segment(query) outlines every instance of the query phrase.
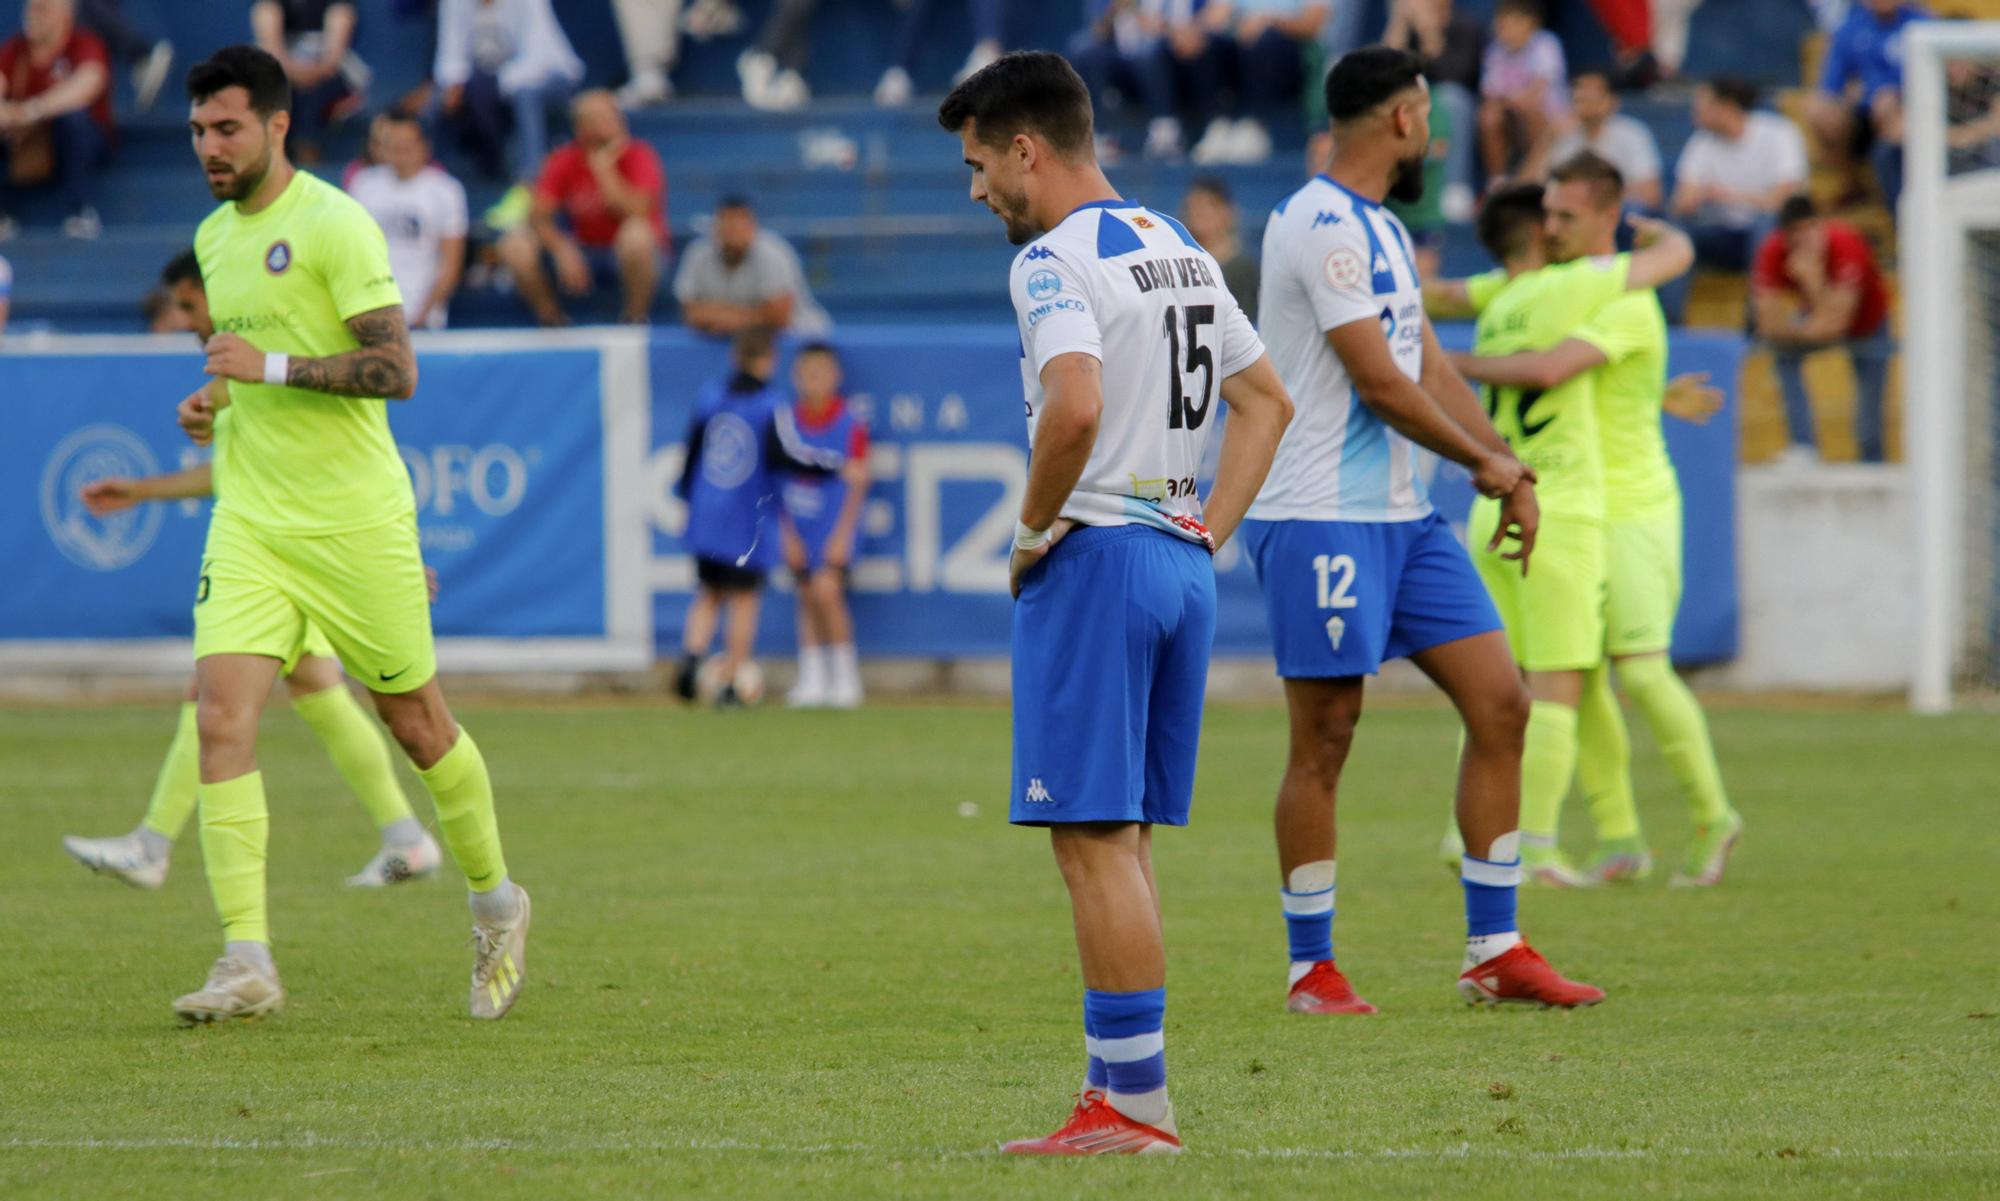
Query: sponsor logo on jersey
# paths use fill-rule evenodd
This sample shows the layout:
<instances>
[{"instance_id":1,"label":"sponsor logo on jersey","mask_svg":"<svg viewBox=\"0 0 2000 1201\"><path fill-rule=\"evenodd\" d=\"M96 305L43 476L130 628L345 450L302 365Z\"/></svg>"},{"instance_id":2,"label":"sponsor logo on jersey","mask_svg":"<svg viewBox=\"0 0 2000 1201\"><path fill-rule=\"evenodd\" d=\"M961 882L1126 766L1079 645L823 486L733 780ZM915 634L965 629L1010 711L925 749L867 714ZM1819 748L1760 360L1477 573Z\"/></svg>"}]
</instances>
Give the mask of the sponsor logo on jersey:
<instances>
[{"instance_id":1,"label":"sponsor logo on jersey","mask_svg":"<svg viewBox=\"0 0 2000 1201\"><path fill-rule=\"evenodd\" d=\"M1131 265L1128 269L1140 292L1144 293L1160 288L1218 287L1213 273L1204 259L1194 256L1154 259Z\"/></svg>"},{"instance_id":2,"label":"sponsor logo on jersey","mask_svg":"<svg viewBox=\"0 0 2000 1201\"><path fill-rule=\"evenodd\" d=\"M264 259L264 263L268 272L275 275L284 273L292 263L292 250L287 241L281 239L273 243L268 249Z\"/></svg>"},{"instance_id":3,"label":"sponsor logo on jersey","mask_svg":"<svg viewBox=\"0 0 2000 1201\"><path fill-rule=\"evenodd\" d=\"M1080 300L1067 297L1042 304L1027 313L1026 322L1031 331L1045 318L1059 311L1086 312L1088 307Z\"/></svg>"},{"instance_id":4,"label":"sponsor logo on jersey","mask_svg":"<svg viewBox=\"0 0 2000 1201\"><path fill-rule=\"evenodd\" d=\"M1360 256L1353 250L1346 248L1337 248L1326 256L1322 264L1323 275L1330 285L1339 289L1354 289L1359 287L1365 274Z\"/></svg>"},{"instance_id":5,"label":"sponsor logo on jersey","mask_svg":"<svg viewBox=\"0 0 2000 1201\"><path fill-rule=\"evenodd\" d=\"M84 485L110 477L136 478L156 474L160 467L146 444L135 433L119 425L99 424L77 429L61 441L52 451L42 475L40 492L41 512L47 532L60 552L69 560L91 570L106 572L121 570L141 557L152 544L161 525L166 505L144 504L102 517L92 516L79 497Z\"/></svg>"},{"instance_id":6,"label":"sponsor logo on jersey","mask_svg":"<svg viewBox=\"0 0 2000 1201\"><path fill-rule=\"evenodd\" d=\"M1063 286L1061 278L1052 271L1044 269L1037 271L1028 277L1025 287L1030 299L1038 301L1048 300L1062 292Z\"/></svg>"}]
</instances>

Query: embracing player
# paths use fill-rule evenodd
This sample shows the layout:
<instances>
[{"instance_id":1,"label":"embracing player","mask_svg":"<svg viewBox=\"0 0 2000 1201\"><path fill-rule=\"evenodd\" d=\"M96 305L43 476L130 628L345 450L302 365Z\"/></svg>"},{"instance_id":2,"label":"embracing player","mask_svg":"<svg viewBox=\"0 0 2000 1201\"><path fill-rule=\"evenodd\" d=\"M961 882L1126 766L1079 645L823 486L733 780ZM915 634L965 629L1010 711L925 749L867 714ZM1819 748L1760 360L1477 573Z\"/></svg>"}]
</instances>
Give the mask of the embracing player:
<instances>
[{"instance_id":1,"label":"embracing player","mask_svg":"<svg viewBox=\"0 0 2000 1201\"><path fill-rule=\"evenodd\" d=\"M1031 449L1029 476L1009 569L1013 594L1013 823L1049 827L1054 854L1069 891L1082 967L1088 1076L1070 1120L1050 1137L1008 1143L1006 1151L1029 1154L1172 1153L1181 1148L1167 1091L1164 1051L1165 957L1150 851L1153 826L1187 824L1215 613L1212 552L1233 533L1267 471L1292 407L1258 337L1222 282L1221 269L1176 220L1118 196L1095 161L1090 99L1082 80L1059 55L1015 52L959 84L939 110L940 125L960 137L974 199L1001 217L1018 254L1008 284L1017 315ZM1230 412L1206 507L1195 488L1219 393Z\"/></svg>"},{"instance_id":2,"label":"embracing player","mask_svg":"<svg viewBox=\"0 0 2000 1201\"><path fill-rule=\"evenodd\" d=\"M1384 200L1419 198L1428 148L1430 97L1419 60L1405 52L1372 45L1338 60L1325 83L1334 146L1330 167L1280 204L1266 225L1259 312L1271 352L1299 410L1243 530L1265 596L1290 715L1291 748L1275 809L1282 901L1290 938L1288 1008L1303 1013L1371 1013L1336 966L1332 938L1336 874L1336 793L1363 704L1365 679L1387 659L1406 656L1449 695L1465 723L1456 812L1467 850L1461 867L1469 936L1459 990L1473 1001L1518 1001L1565 1006L1595 1004L1604 992L1563 978L1520 937L1515 914L1522 743L1529 702L1496 614L1463 547L1427 498L1421 447L1464 465L1498 514L1487 549L1512 541L1510 570L1528 572L1539 521L1533 475L1495 430L1478 398L1451 367L1425 317L1411 240Z\"/></svg>"},{"instance_id":3,"label":"embracing player","mask_svg":"<svg viewBox=\"0 0 2000 1201\"><path fill-rule=\"evenodd\" d=\"M1719 882L1744 824L1727 800L1703 710L1667 660L1681 589L1682 497L1661 430L1662 411L1701 422L1716 410L1719 397L1700 375L1667 380L1667 326L1655 293L1636 284L1600 305L1585 323L1567 331L1557 322L1558 307L1541 298L1534 305L1542 342L1561 334L1560 341L1505 353L1496 345L1460 363L1467 374L1511 395L1551 395L1583 376L1594 390L1597 440L1602 452L1602 650L1644 716L1688 803L1695 833L1675 885L1704 886ZM1651 870L1629 774L1629 741L1608 670L1601 663L1584 678L1574 710L1576 776L1587 801L1599 844L1580 880L1608 882L1641 878ZM1554 291L1575 298L1579 260L1613 260L1624 180L1615 165L1587 151L1557 166L1540 204L1546 216L1542 239ZM1502 273L1434 286L1430 297L1453 310L1476 314L1501 295ZM1524 801L1523 831L1554 840L1562 796L1552 788ZM1551 873L1569 872L1559 854L1548 859Z\"/></svg>"},{"instance_id":4,"label":"embracing player","mask_svg":"<svg viewBox=\"0 0 2000 1201\"><path fill-rule=\"evenodd\" d=\"M431 875L442 861L438 845L415 819L398 782L382 731L361 709L344 683L338 661L322 635L308 625L294 654L284 664L283 675L294 710L303 718L380 832L381 846L369 862L346 882L353 887L379 887ZM169 871L171 849L196 809L198 778L197 684L191 678L175 731L140 825L125 835L94 838L64 836L63 846L80 864L146 890L161 887ZM82 499L92 513L102 516L137 504L212 496L212 464L204 463L184 470L137 479L97 479L84 488ZM171 260L162 273L162 284L203 343L214 333L196 256L190 249ZM226 381L214 380L205 386L226 390Z\"/></svg>"},{"instance_id":5,"label":"embracing player","mask_svg":"<svg viewBox=\"0 0 2000 1201\"><path fill-rule=\"evenodd\" d=\"M291 87L275 57L243 44L221 50L188 73L192 143L220 207L200 225L195 242L216 334L207 342L207 373L229 380L228 417L218 430L216 400L206 389L181 404L180 423L198 441L217 433L218 490L195 599L202 848L226 946L203 987L173 1003L184 1022L255 1016L280 1006L284 996L270 952L265 888L266 802L256 755L257 722L282 664L310 620L375 699L377 709L434 799L441 833L470 886L475 950L469 1005L474 1018L501 1018L522 990L529 898L506 874L487 769L474 740L454 722L438 683L411 485L390 433L384 398L413 395L417 367L381 230L360 204L286 160Z\"/></svg>"}]
</instances>

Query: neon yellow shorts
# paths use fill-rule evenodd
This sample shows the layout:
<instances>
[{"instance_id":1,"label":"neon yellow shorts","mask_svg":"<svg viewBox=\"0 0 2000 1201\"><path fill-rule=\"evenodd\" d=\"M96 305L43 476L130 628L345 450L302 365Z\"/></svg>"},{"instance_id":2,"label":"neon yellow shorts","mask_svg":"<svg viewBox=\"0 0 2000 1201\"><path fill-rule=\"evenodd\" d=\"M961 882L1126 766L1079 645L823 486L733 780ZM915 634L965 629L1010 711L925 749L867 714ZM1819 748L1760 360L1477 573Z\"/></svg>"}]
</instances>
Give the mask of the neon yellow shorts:
<instances>
[{"instance_id":1,"label":"neon yellow shorts","mask_svg":"<svg viewBox=\"0 0 2000 1201\"><path fill-rule=\"evenodd\" d=\"M417 689L434 677L436 668L426 583L413 516L363 530L321 536L287 536L262 531L223 509L212 514L195 606L195 656L250 654L279 659L290 668L301 653L314 653L306 640L315 629L351 675L372 691L397 694Z\"/></svg>"},{"instance_id":2,"label":"neon yellow shorts","mask_svg":"<svg viewBox=\"0 0 2000 1201\"><path fill-rule=\"evenodd\" d=\"M1610 522L1606 530L1607 588L1605 614L1607 653L1615 657L1663 652L1669 649L1682 590L1682 516L1678 506L1662 514Z\"/></svg>"},{"instance_id":3,"label":"neon yellow shorts","mask_svg":"<svg viewBox=\"0 0 2000 1201\"><path fill-rule=\"evenodd\" d=\"M1527 671L1587 670L1602 661L1604 650L1605 542L1602 523L1589 518L1544 513L1526 577L1519 563L1483 550L1498 525L1499 503L1481 498L1473 507L1468 526L1468 540L1476 567L1497 608L1517 662Z\"/></svg>"}]
</instances>

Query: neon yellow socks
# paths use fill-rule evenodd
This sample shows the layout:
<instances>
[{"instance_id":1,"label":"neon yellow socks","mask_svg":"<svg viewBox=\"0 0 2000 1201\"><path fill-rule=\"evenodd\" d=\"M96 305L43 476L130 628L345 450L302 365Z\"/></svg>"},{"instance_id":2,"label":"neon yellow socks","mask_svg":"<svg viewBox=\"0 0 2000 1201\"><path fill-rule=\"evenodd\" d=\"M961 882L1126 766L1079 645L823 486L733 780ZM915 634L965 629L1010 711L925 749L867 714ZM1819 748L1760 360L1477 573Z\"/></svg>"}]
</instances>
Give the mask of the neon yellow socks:
<instances>
[{"instance_id":1,"label":"neon yellow socks","mask_svg":"<svg viewBox=\"0 0 2000 1201\"><path fill-rule=\"evenodd\" d=\"M208 882L227 942L269 943L265 881L268 817L261 772L252 772L227 781L200 784L200 839Z\"/></svg>"},{"instance_id":2,"label":"neon yellow socks","mask_svg":"<svg viewBox=\"0 0 2000 1201\"><path fill-rule=\"evenodd\" d=\"M142 828L162 836L170 843L178 838L196 807L199 781L199 741L196 702L188 701L182 704L175 733L158 773L147 811L141 823Z\"/></svg>"},{"instance_id":3,"label":"neon yellow socks","mask_svg":"<svg viewBox=\"0 0 2000 1201\"><path fill-rule=\"evenodd\" d=\"M1617 668L1626 690L1643 715L1687 802L1696 826L1722 821L1731 811L1722 782L1706 719L1698 701L1672 668L1666 656L1650 656L1622 661Z\"/></svg>"},{"instance_id":4,"label":"neon yellow socks","mask_svg":"<svg viewBox=\"0 0 2000 1201\"><path fill-rule=\"evenodd\" d=\"M1639 838L1640 824L1630 774L1630 743L1622 711L1612 684L1610 666L1602 664L1586 676L1577 714L1577 782L1585 798L1598 843Z\"/></svg>"},{"instance_id":5,"label":"neon yellow socks","mask_svg":"<svg viewBox=\"0 0 2000 1201\"><path fill-rule=\"evenodd\" d=\"M293 708L310 727L342 777L379 830L414 816L395 774L388 743L379 724L364 712L345 683L293 699Z\"/></svg>"},{"instance_id":6,"label":"neon yellow socks","mask_svg":"<svg viewBox=\"0 0 2000 1201\"><path fill-rule=\"evenodd\" d=\"M1520 821L1524 859L1531 848L1538 851L1555 845L1561 807L1571 784L1577 761L1577 714L1574 709L1556 702L1537 700L1532 703L1523 752Z\"/></svg>"},{"instance_id":7,"label":"neon yellow socks","mask_svg":"<svg viewBox=\"0 0 2000 1201\"><path fill-rule=\"evenodd\" d=\"M447 753L428 769L418 769L418 774L434 800L440 833L475 894L498 889L507 879L489 775L484 760L468 731L461 728L458 740Z\"/></svg>"}]
</instances>

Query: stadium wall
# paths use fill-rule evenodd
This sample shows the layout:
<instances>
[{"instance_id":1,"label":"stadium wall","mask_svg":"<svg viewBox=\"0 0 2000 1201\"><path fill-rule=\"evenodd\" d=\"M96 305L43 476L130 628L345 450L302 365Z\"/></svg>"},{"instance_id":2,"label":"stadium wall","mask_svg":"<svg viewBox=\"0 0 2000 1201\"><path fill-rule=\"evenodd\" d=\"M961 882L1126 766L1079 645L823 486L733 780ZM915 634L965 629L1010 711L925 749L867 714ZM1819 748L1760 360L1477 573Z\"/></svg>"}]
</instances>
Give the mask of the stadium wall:
<instances>
[{"instance_id":1,"label":"stadium wall","mask_svg":"<svg viewBox=\"0 0 2000 1201\"><path fill-rule=\"evenodd\" d=\"M678 330L420 335L422 380L418 397L391 410L415 488L426 554L443 581L434 617L446 669L459 672L632 671L675 653L694 569L680 542L687 516L672 490L693 395L726 369L723 346ZM185 339L35 336L0 351L0 394L13 434L0 449L0 553L11 577L0 595L0 672L154 673L184 669L206 508L196 501L157 505L100 520L82 510L76 491L92 477L169 470L200 459L174 426L173 406L201 380ZM1011 327L846 327L840 335L852 401L874 428L873 477L853 579L860 644L869 658L963 662L1004 657L1010 632L1005 561L1026 469L1017 337ZM1674 652L1686 664L1725 662L1738 652L1734 408L1703 428L1673 424L1669 441L1687 493L1688 582ZM1218 656L1254 661L1268 654L1262 603L1249 566L1232 546L1220 558ZM1744 348L1739 337L1682 332L1673 339L1673 368L1734 381ZM794 608L780 581L764 611L761 651L791 650ZM1435 479L1440 507L1461 519L1472 494L1454 467Z\"/></svg>"}]
</instances>

